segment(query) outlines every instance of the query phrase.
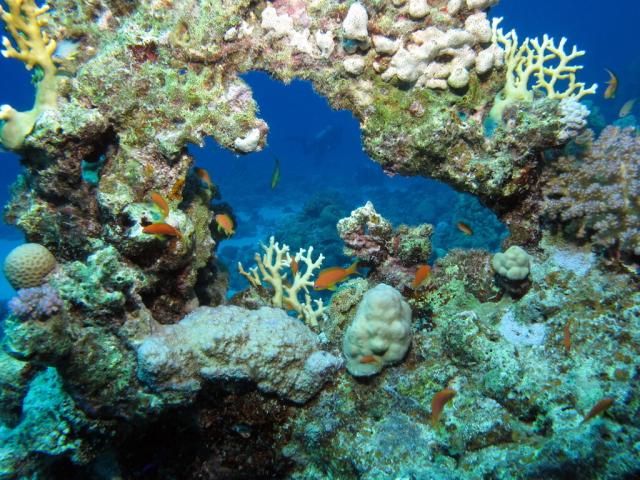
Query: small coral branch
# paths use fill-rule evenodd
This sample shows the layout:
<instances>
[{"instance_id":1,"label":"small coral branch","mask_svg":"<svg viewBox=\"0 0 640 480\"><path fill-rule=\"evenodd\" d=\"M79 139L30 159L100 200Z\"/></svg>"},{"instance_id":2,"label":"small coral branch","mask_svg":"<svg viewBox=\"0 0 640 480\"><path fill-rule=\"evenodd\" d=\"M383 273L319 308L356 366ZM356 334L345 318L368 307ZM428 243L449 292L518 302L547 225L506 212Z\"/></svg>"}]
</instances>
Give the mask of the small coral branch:
<instances>
[{"instance_id":1,"label":"small coral branch","mask_svg":"<svg viewBox=\"0 0 640 480\"><path fill-rule=\"evenodd\" d=\"M47 24L47 19L41 16L49 10L48 4L38 7L34 0L5 0L9 11L0 6L0 15L6 25L8 31L15 42L15 47L7 37L3 37L2 42L5 49L0 53L6 58L15 58L25 63L26 68L30 70L34 67L39 67L43 74L38 86L34 107L29 111L20 113L7 104L0 107L0 120L4 121L0 135L0 140L5 147L15 150L21 146L25 138L32 130L39 115L47 108L55 108L57 99L56 90L56 68L53 58L57 43L43 29Z\"/></svg>"},{"instance_id":2,"label":"small coral branch","mask_svg":"<svg viewBox=\"0 0 640 480\"><path fill-rule=\"evenodd\" d=\"M313 280L314 272L319 269L325 257L321 253L314 262L313 257L313 247L302 249L294 256L295 264L299 266L290 284L287 279L288 273L281 270L290 268L293 262L289 252L290 248L284 243L281 247L274 237L270 237L269 245L262 244L263 254L255 253L256 265L247 272L239 261L238 266L239 273L245 277L253 287L259 287L265 282L272 286L273 292L271 302L274 307L291 309L298 313L298 317L314 328L318 323L318 319L322 317L326 308L321 300L312 300L308 288L313 286ZM299 300L302 293L304 301Z\"/></svg>"},{"instance_id":3,"label":"small coral branch","mask_svg":"<svg viewBox=\"0 0 640 480\"><path fill-rule=\"evenodd\" d=\"M520 45L516 31L512 30L506 34L498 27L503 18L495 18L492 25L493 33L492 42L504 50L504 61L506 68L506 83L504 88L499 94L490 115L493 120L499 121L505 108L516 101L532 101L534 90L543 90L548 98L561 99L571 97L578 99L596 92L597 83L588 88L585 83L576 81L576 73L584 67L577 65L570 65L575 59L584 55L585 51L580 51L574 46L569 54L565 53L566 38L562 38L556 46L554 39L545 34L541 41L537 38L530 39L526 38ZM562 91L559 82L566 82L566 88ZM529 85L533 78L535 82L529 90Z\"/></svg>"}]
</instances>

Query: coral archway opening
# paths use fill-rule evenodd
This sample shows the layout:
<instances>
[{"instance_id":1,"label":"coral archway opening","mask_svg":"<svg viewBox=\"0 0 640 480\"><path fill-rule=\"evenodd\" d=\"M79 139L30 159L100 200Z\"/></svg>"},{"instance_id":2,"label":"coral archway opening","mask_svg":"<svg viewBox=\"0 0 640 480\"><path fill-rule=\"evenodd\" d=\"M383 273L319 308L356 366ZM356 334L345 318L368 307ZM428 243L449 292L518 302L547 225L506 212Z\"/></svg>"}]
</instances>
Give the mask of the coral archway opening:
<instances>
[{"instance_id":1,"label":"coral archway opening","mask_svg":"<svg viewBox=\"0 0 640 480\"><path fill-rule=\"evenodd\" d=\"M197 166L207 169L222 195L223 201L231 206L237 218L236 234L218 246L218 256L231 270L231 293L246 287L246 281L238 275L234 265L239 261L249 265L260 241L265 243L270 235L288 243L293 249L313 245L326 256L325 266L349 262L342 254L342 245L335 228L337 221L368 200L372 201L379 212L395 224L403 223L413 225L430 222L436 228L433 240L434 260L454 248L477 248L496 251L507 234L506 228L491 210L485 207L472 195L460 193L441 182L420 177L388 176L363 152L358 122L349 111L333 111L326 100L314 92L310 82L297 80L286 86L259 71L244 75L244 80L250 85L260 108L260 116L268 122L270 128L267 147L263 151L240 156L222 148L209 138L202 149L191 145L190 151L195 157ZM281 179L275 188L270 187L277 158L280 165ZM475 233L471 236L466 235L455 226L460 221L471 225Z\"/></svg>"}]
</instances>

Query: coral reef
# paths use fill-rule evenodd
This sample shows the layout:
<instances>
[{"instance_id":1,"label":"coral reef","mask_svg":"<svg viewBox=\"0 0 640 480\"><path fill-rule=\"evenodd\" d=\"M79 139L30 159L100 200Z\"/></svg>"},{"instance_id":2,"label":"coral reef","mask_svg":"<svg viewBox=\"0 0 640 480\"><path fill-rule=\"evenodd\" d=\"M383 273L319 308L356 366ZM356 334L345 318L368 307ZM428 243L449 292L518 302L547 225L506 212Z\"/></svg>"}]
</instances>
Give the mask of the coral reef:
<instances>
[{"instance_id":1,"label":"coral reef","mask_svg":"<svg viewBox=\"0 0 640 480\"><path fill-rule=\"evenodd\" d=\"M589 240L603 249L628 255L640 256L640 135L632 128L622 129L615 127L607 127L589 148L576 156L570 155L563 156L551 165L545 177L543 212L550 221L560 226L570 236L579 240Z\"/></svg>"},{"instance_id":2,"label":"coral reef","mask_svg":"<svg viewBox=\"0 0 640 480\"><path fill-rule=\"evenodd\" d=\"M18 295L9 301L9 308L12 314L23 320L45 319L60 311L64 305L58 294L58 292L47 284L42 286L18 290Z\"/></svg>"},{"instance_id":3,"label":"coral reef","mask_svg":"<svg viewBox=\"0 0 640 480\"><path fill-rule=\"evenodd\" d=\"M409 306L398 291L385 284L380 284L366 292L359 305L354 319L345 332L343 344L343 352L347 360L347 368L353 376L369 376L380 372L384 366L399 362L404 358L411 342L411 311Z\"/></svg>"},{"instance_id":4,"label":"coral reef","mask_svg":"<svg viewBox=\"0 0 640 480\"><path fill-rule=\"evenodd\" d=\"M194 395L207 383L216 383L227 386L248 381L256 384L261 391L274 393L293 402L304 403L312 397L342 364L341 360L327 352L322 351L315 335L302 323L286 315L282 310L264 307L255 311L249 311L236 307L203 307L196 310L174 325L168 325L143 340L137 347L140 378L156 390L179 391Z\"/></svg>"},{"instance_id":5,"label":"coral reef","mask_svg":"<svg viewBox=\"0 0 640 480\"><path fill-rule=\"evenodd\" d=\"M47 248L39 244L33 243L27 243L14 248L7 256L4 261L4 266L3 270L6 278L13 287L17 289L21 289L39 286L45 281L45 277L55 268L57 262L55 258Z\"/></svg>"},{"instance_id":6,"label":"coral reef","mask_svg":"<svg viewBox=\"0 0 640 480\"><path fill-rule=\"evenodd\" d=\"M526 38L520 45L516 31L512 30L506 34L499 28L502 18L494 18L492 24L492 40L494 45L503 50L505 67L507 71L505 87L498 95L489 115L491 119L497 122L501 120L502 114L507 107L515 102L533 101L535 91L541 91L549 98L561 99L570 98L578 100L586 95L594 94L597 88L595 84L587 88L585 83L576 81L576 72L583 68L579 65L570 65L574 60L584 55L585 51L580 51L574 46L571 52L567 54L564 49L567 39L563 37L556 46L554 39L545 34L541 42L537 37L532 39ZM529 86L533 77L535 82L530 90ZM565 87L564 91L559 91L561 87ZM568 82L566 87L563 82Z\"/></svg>"},{"instance_id":7,"label":"coral reef","mask_svg":"<svg viewBox=\"0 0 640 480\"><path fill-rule=\"evenodd\" d=\"M254 258L257 266L250 268L249 272L245 271L241 263L238 264L239 273L247 279L253 288L259 289L264 281L271 287L272 291L270 302L272 306L296 311L299 317L312 327L317 327L324 314L325 309L322 299L311 299L309 288L315 286L312 280L315 271L319 269L325 257L321 253L315 261L312 257L314 251L312 246L307 249L300 249L292 258L289 252L289 246L284 243L281 247L274 237L270 237L268 245L262 245L263 255L256 253ZM287 279L288 273L284 269L289 270L292 276L291 281ZM304 297L302 302L299 298L300 294Z\"/></svg>"},{"instance_id":8,"label":"coral reef","mask_svg":"<svg viewBox=\"0 0 640 480\"><path fill-rule=\"evenodd\" d=\"M23 231L27 240L49 249L57 264L38 291L21 292L5 322L0 353L0 465L6 478L54 478L55 467L66 467L70 477L111 478L229 478L240 470L269 478L459 478L520 477L631 478L640 474L640 463L633 446L639 443L637 367L639 319L637 275L601 261L587 249L561 244L539 220L540 209L567 232L625 256L637 255L637 135L628 130L608 129L583 155L583 170L568 156L553 163L541 152L563 146L582 133L586 112L573 98L591 91L579 84L568 61L580 54L548 39L517 46L515 34L502 35L512 43L503 59L485 13L496 0L301 1L250 2L246 0L57 1L51 12L29 0L9 0L2 16L16 45L4 40L6 54L38 68L40 79L33 111L21 113L2 108L2 145L19 153L24 170L14 186L4 217ZM507 245L522 245L532 257L526 290L504 296L491 272L489 252L454 250L437 261L430 281L421 288L408 288L418 267L429 263L432 225L394 228L368 203L337 224L347 252L371 268L367 278L346 281L328 306L311 298L312 277L323 259L309 248L294 255L272 239L246 275L252 285L238 301L256 310L226 306L226 277L216 251L227 235L217 229L216 216L225 215L236 225L231 206L211 203L218 193L193 166L188 143L202 145L207 136L240 155L264 148L269 130L241 74L260 69L280 80L306 79L334 108L349 109L360 122L364 149L388 174L427 175L479 196L511 229ZM402 317L387 334L397 343L392 365L361 382L341 369L340 350L349 324L359 325L358 304L382 280L395 288L389 309ZM431 399L448 388L458 392L437 422L432 422ZM368 345L347 360L382 357L384 346ZM72 42L74 53L53 64L52 50L63 41ZM603 399L615 399L606 412L582 424L584 417ZM542 52L548 48L561 62L547 79ZM478 228L497 244L501 236L495 222L479 222ZM457 206L452 226L472 212L467 199ZM535 99L525 84L534 76L547 96ZM502 119L488 137L485 127L493 108ZM558 92L554 80L568 74L570 91ZM157 448L156 456L135 459L135 452ZM194 435L163 458L168 447Z\"/></svg>"},{"instance_id":9,"label":"coral reef","mask_svg":"<svg viewBox=\"0 0 640 480\"><path fill-rule=\"evenodd\" d=\"M427 262L431 254L431 244L430 240L433 230L431 225L425 224L414 227L401 225L394 229L388 220L377 213L372 203L368 202L364 205L351 212L350 216L342 219L337 224L338 234L345 244L344 249L345 255L358 258L363 265L371 268L369 275L372 281L385 282L398 289L402 289L408 286L413 279L416 265Z\"/></svg>"},{"instance_id":10,"label":"coral reef","mask_svg":"<svg viewBox=\"0 0 640 480\"><path fill-rule=\"evenodd\" d=\"M42 29L49 23L43 15L49 11L50 6L46 4L40 7L36 4L35 0L6 0L9 10L5 10L0 5L0 15L15 43L15 48L7 37L3 37L2 43L5 48L2 52L3 57L17 59L25 63L26 68L30 70L34 67L38 67L41 71L41 77L37 85L36 98L33 108L26 112L19 112L8 105L0 106L0 120L4 121L0 129L0 141L6 148L17 149L22 147L25 137L31 133L38 118L49 109L54 109L57 104L57 69L55 65L53 55L56 49L57 42Z\"/></svg>"},{"instance_id":11,"label":"coral reef","mask_svg":"<svg viewBox=\"0 0 640 480\"><path fill-rule=\"evenodd\" d=\"M560 246L550 238L542 240L540 252L531 265L532 289L518 300L504 295L500 301L482 303L469 294L457 271L440 272L436 289L425 293L431 300L430 323L414 323L413 346L402 365L386 369L373 383L359 383L340 375L334 388L320 393L318 400L290 421L284 452L298 465L291 478L316 479L328 477L369 479L410 477L475 479L499 476L505 478L632 477L640 473L640 463L632 447L640 438L640 426L634 412L638 409L635 363L640 315L637 281L627 274L605 273L594 255L569 245ZM433 395L445 388L452 388L458 393L447 406L438 427L433 428L430 407ZM597 402L610 396L616 400L604 415L583 424L583 419ZM565 333L568 323L570 339L568 350ZM355 310L342 300L342 308Z\"/></svg>"}]
</instances>

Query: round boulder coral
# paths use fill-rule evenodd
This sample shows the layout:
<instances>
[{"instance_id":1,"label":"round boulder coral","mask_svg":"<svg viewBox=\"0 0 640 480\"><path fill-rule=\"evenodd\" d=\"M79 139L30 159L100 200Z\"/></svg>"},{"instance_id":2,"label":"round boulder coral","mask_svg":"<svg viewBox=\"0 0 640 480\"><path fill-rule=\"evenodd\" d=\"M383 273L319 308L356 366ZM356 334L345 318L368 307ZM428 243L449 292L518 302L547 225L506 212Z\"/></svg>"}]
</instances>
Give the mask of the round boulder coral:
<instances>
[{"instance_id":1,"label":"round boulder coral","mask_svg":"<svg viewBox=\"0 0 640 480\"><path fill-rule=\"evenodd\" d=\"M410 345L412 335L411 324L411 309L400 293L395 289L385 284L379 284L374 288L367 291L359 305L353 322L347 329L343 343L343 352L347 360L347 369L354 377L375 375L380 372L384 366L402 361Z\"/></svg>"},{"instance_id":2,"label":"round boulder coral","mask_svg":"<svg viewBox=\"0 0 640 480\"><path fill-rule=\"evenodd\" d=\"M517 281L523 280L529 275L530 267L530 256L525 250L518 246L512 246L503 253L496 253L492 260L492 267L498 274L510 280Z\"/></svg>"},{"instance_id":3,"label":"round boulder coral","mask_svg":"<svg viewBox=\"0 0 640 480\"><path fill-rule=\"evenodd\" d=\"M6 277L9 282L16 290L26 288L36 287L44 283L44 278L56 267L56 260L52 253L44 246L36 243L27 243L14 248L6 258L4 264L4 272Z\"/></svg>"}]
</instances>

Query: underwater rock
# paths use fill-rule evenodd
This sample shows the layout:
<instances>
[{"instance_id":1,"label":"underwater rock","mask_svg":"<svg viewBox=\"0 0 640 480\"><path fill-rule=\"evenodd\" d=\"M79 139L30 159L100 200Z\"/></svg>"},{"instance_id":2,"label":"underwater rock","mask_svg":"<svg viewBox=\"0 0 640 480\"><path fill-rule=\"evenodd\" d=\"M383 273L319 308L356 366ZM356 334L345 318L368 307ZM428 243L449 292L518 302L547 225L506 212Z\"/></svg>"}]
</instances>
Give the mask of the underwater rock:
<instances>
[{"instance_id":1,"label":"underwater rock","mask_svg":"<svg viewBox=\"0 0 640 480\"><path fill-rule=\"evenodd\" d=\"M250 382L263 392L276 394L285 399L298 403L304 403L314 396L342 365L342 361L328 352L322 351L317 336L300 321L288 316L283 310L265 307L252 311L236 307L198 308L177 324L162 326L158 332L144 338L136 347L139 365L139 376L144 383L159 391L168 390L179 391L194 395L207 384L242 383Z\"/></svg>"}]
</instances>

